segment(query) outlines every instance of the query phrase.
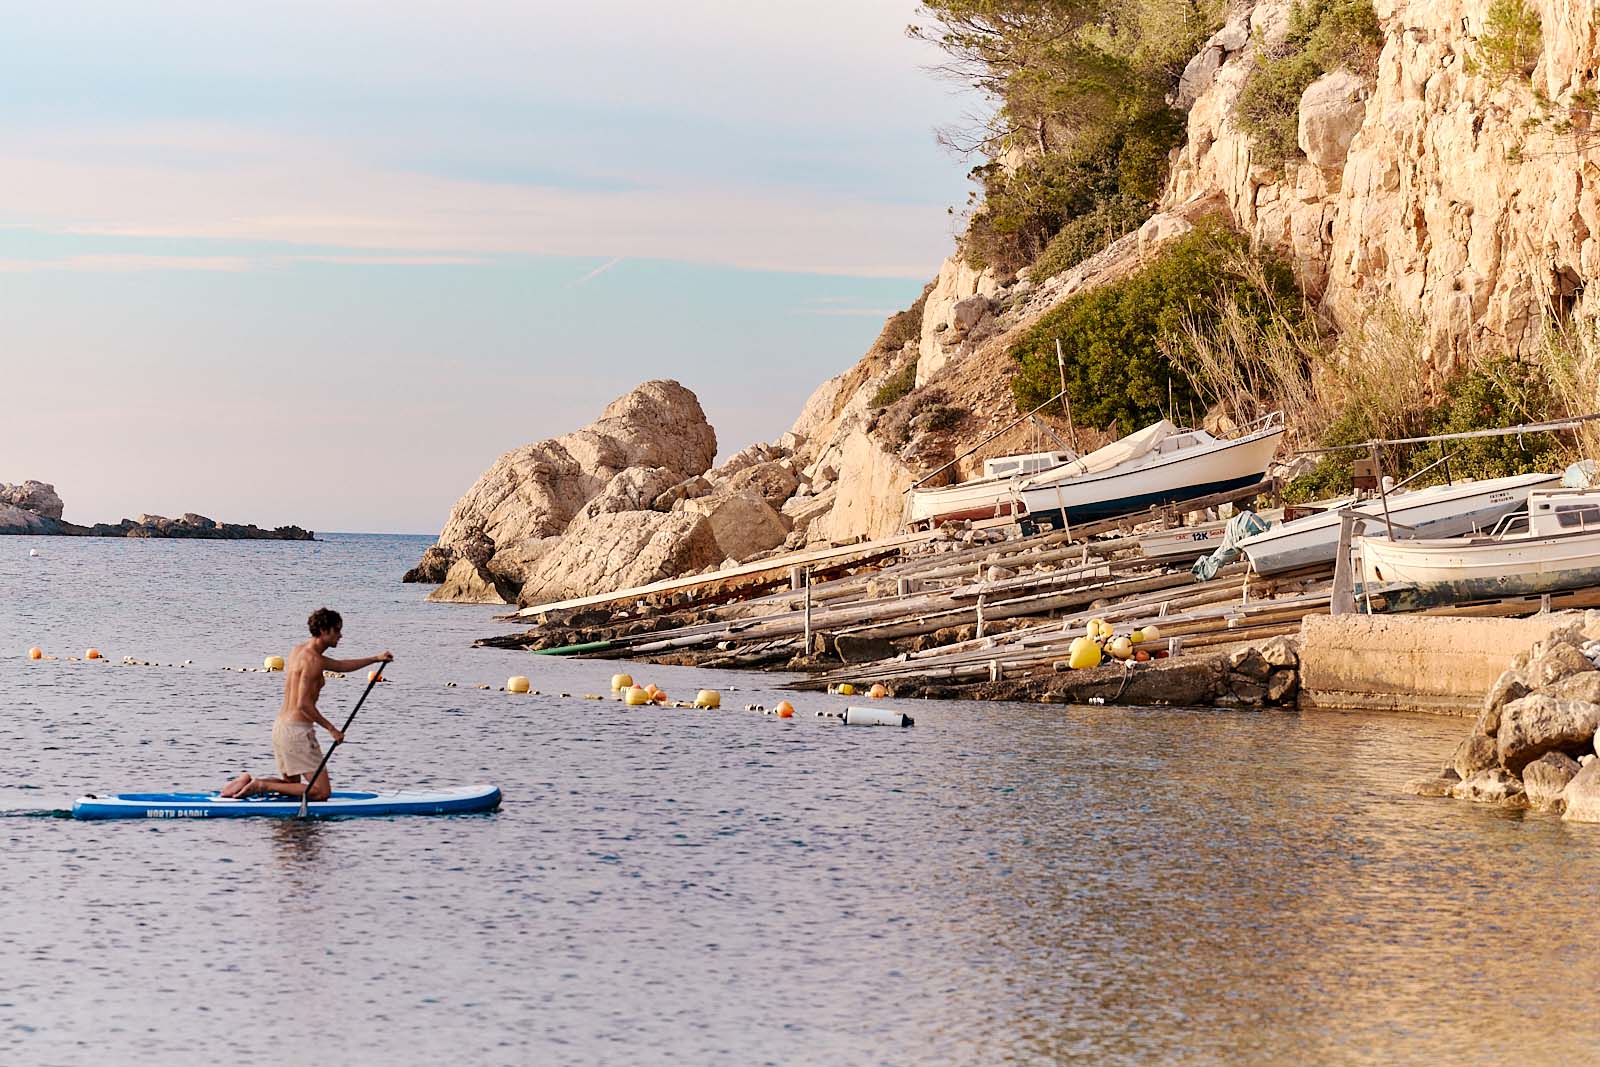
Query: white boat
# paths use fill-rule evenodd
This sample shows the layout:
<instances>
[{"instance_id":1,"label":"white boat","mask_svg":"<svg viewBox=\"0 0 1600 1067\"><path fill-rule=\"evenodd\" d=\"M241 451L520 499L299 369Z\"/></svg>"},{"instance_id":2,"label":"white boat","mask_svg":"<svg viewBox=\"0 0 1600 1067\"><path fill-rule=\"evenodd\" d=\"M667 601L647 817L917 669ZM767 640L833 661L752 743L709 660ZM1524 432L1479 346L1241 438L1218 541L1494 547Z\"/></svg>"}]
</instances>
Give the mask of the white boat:
<instances>
[{"instance_id":1,"label":"white boat","mask_svg":"<svg viewBox=\"0 0 1600 1067\"><path fill-rule=\"evenodd\" d=\"M1023 509L1017 490L1022 478L1058 467L1078 459L1075 452L1064 450L998 457L984 461L984 472L982 477L953 485L912 490L908 502L905 523L909 528L923 524L937 525L948 521L974 520L1019 515Z\"/></svg>"},{"instance_id":2,"label":"white boat","mask_svg":"<svg viewBox=\"0 0 1600 1067\"><path fill-rule=\"evenodd\" d=\"M1490 529L1503 517L1524 508L1532 490L1553 486L1561 479L1559 474L1537 473L1478 481L1462 482L1388 494L1388 515L1394 523L1408 527L1403 536L1428 538L1453 537ZM1354 500L1338 502L1331 509L1288 522L1240 542L1239 546L1259 574L1269 575L1316 564L1332 564L1337 553L1342 510L1347 510ZM1384 503L1376 497L1353 506L1369 519L1365 530L1372 532L1383 529Z\"/></svg>"},{"instance_id":3,"label":"white boat","mask_svg":"<svg viewBox=\"0 0 1600 1067\"><path fill-rule=\"evenodd\" d=\"M1175 558L1193 559L1210 553L1223 544L1229 520L1216 520L1192 526L1176 527L1139 535L1140 554L1147 558Z\"/></svg>"},{"instance_id":4,"label":"white boat","mask_svg":"<svg viewBox=\"0 0 1600 1067\"><path fill-rule=\"evenodd\" d=\"M1262 480L1285 431L1281 413L1273 413L1247 428L1241 436L1223 441L1202 430L1180 429L1166 419L1061 467L1024 479L1018 489L1028 518L1052 527L1130 513L1147 507L1241 488Z\"/></svg>"},{"instance_id":5,"label":"white boat","mask_svg":"<svg viewBox=\"0 0 1600 1067\"><path fill-rule=\"evenodd\" d=\"M1416 598L1420 606L1529 595L1600 586L1600 490L1558 488L1537 490L1529 494L1526 511L1509 516L1489 535L1480 537L1392 540L1385 536L1368 535L1359 540L1363 581L1369 585L1402 582L1416 587Z\"/></svg>"}]
</instances>

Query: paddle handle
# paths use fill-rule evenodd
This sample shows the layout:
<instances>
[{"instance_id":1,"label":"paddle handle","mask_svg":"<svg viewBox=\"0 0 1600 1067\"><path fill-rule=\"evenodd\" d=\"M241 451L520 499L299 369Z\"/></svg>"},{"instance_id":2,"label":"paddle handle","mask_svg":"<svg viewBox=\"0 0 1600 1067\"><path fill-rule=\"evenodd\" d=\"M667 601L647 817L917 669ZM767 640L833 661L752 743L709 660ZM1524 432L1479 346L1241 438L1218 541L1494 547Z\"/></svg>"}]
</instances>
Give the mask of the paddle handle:
<instances>
[{"instance_id":1,"label":"paddle handle","mask_svg":"<svg viewBox=\"0 0 1600 1067\"><path fill-rule=\"evenodd\" d=\"M324 770L333 753L342 741L342 736L349 728L364 702L382 676L391 659L379 665L379 669L373 673L365 690L341 728L341 739L333 741L315 771L307 781L305 790L301 795L301 801L297 817L304 818L308 813L309 790Z\"/></svg>"}]
</instances>

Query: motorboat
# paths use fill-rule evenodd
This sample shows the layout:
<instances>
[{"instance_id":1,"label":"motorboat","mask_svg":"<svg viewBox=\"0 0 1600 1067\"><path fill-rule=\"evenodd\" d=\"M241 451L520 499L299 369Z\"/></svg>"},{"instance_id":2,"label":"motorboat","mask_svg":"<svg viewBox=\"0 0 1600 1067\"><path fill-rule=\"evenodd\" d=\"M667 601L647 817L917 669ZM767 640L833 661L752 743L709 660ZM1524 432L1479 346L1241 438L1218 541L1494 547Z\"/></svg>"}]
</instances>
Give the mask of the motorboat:
<instances>
[{"instance_id":1,"label":"motorboat","mask_svg":"<svg viewBox=\"0 0 1600 1067\"><path fill-rule=\"evenodd\" d=\"M1600 586L1600 489L1540 488L1528 493L1526 510L1507 515L1488 535L1451 538L1393 539L1381 534L1362 536L1356 543L1360 550L1363 581L1370 587L1382 583L1402 583L1414 586L1419 604L1430 605L1531 595Z\"/></svg>"},{"instance_id":2,"label":"motorboat","mask_svg":"<svg viewBox=\"0 0 1600 1067\"><path fill-rule=\"evenodd\" d=\"M1332 564L1337 554L1342 512L1353 510L1364 518L1367 530L1375 532L1385 520L1385 505L1388 518L1406 538L1448 538L1490 530L1503 517L1525 508L1533 490L1555 487L1562 475L1547 473L1533 473L1492 479L1459 482L1390 493L1360 501L1350 498L1332 503L1327 510L1287 522L1242 541L1239 546L1258 574L1269 575L1318 564Z\"/></svg>"},{"instance_id":3,"label":"motorboat","mask_svg":"<svg viewBox=\"0 0 1600 1067\"><path fill-rule=\"evenodd\" d=\"M1042 526L1052 527L1127 514L1153 506L1243 488L1263 479L1285 432L1282 414L1275 412L1244 428L1236 438L1220 439L1202 429L1181 429L1166 419L1066 464L1022 480L1017 490L1028 518Z\"/></svg>"},{"instance_id":4,"label":"motorboat","mask_svg":"<svg viewBox=\"0 0 1600 1067\"><path fill-rule=\"evenodd\" d=\"M911 527L972 519L976 520L1021 515L1023 507L1017 488L1023 478L1061 467L1079 459L1070 449L991 458L984 461L982 477L948 486L913 489L908 502L905 524Z\"/></svg>"}]
</instances>

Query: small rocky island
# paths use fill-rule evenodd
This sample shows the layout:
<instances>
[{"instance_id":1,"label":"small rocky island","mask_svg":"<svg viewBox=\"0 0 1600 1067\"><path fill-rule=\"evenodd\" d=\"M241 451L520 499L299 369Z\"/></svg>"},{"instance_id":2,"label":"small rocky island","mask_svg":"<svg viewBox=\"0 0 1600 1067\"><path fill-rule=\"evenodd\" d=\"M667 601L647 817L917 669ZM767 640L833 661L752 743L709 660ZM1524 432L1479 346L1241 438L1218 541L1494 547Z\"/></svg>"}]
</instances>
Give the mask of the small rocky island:
<instances>
[{"instance_id":1,"label":"small rocky island","mask_svg":"<svg viewBox=\"0 0 1600 1067\"><path fill-rule=\"evenodd\" d=\"M0 535L26 535L212 539L223 540L314 540L314 533L296 526L282 526L271 529L219 522L202 515L187 513L177 519L145 514L113 524L105 523L83 526L63 521L64 505L52 484L29 480L16 485L0 483Z\"/></svg>"}]
</instances>

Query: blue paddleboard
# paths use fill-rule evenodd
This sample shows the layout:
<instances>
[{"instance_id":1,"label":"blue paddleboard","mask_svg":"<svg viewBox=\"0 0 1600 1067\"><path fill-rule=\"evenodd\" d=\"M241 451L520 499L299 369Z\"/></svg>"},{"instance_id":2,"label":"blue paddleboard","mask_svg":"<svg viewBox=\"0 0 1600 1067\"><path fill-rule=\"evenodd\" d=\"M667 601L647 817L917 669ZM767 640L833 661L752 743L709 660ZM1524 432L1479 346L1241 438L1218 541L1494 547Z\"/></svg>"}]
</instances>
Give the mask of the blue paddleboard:
<instances>
[{"instance_id":1,"label":"blue paddleboard","mask_svg":"<svg viewBox=\"0 0 1600 1067\"><path fill-rule=\"evenodd\" d=\"M72 808L73 818L84 820L134 818L177 819L181 818L296 817L300 809L300 799L271 794L242 798L222 798L215 792L186 793L126 793L103 796L90 795L78 799ZM327 800L308 803L308 815L320 818L460 814L495 810L501 802L501 791L495 786L486 784L421 791L374 792L334 791Z\"/></svg>"}]
</instances>

